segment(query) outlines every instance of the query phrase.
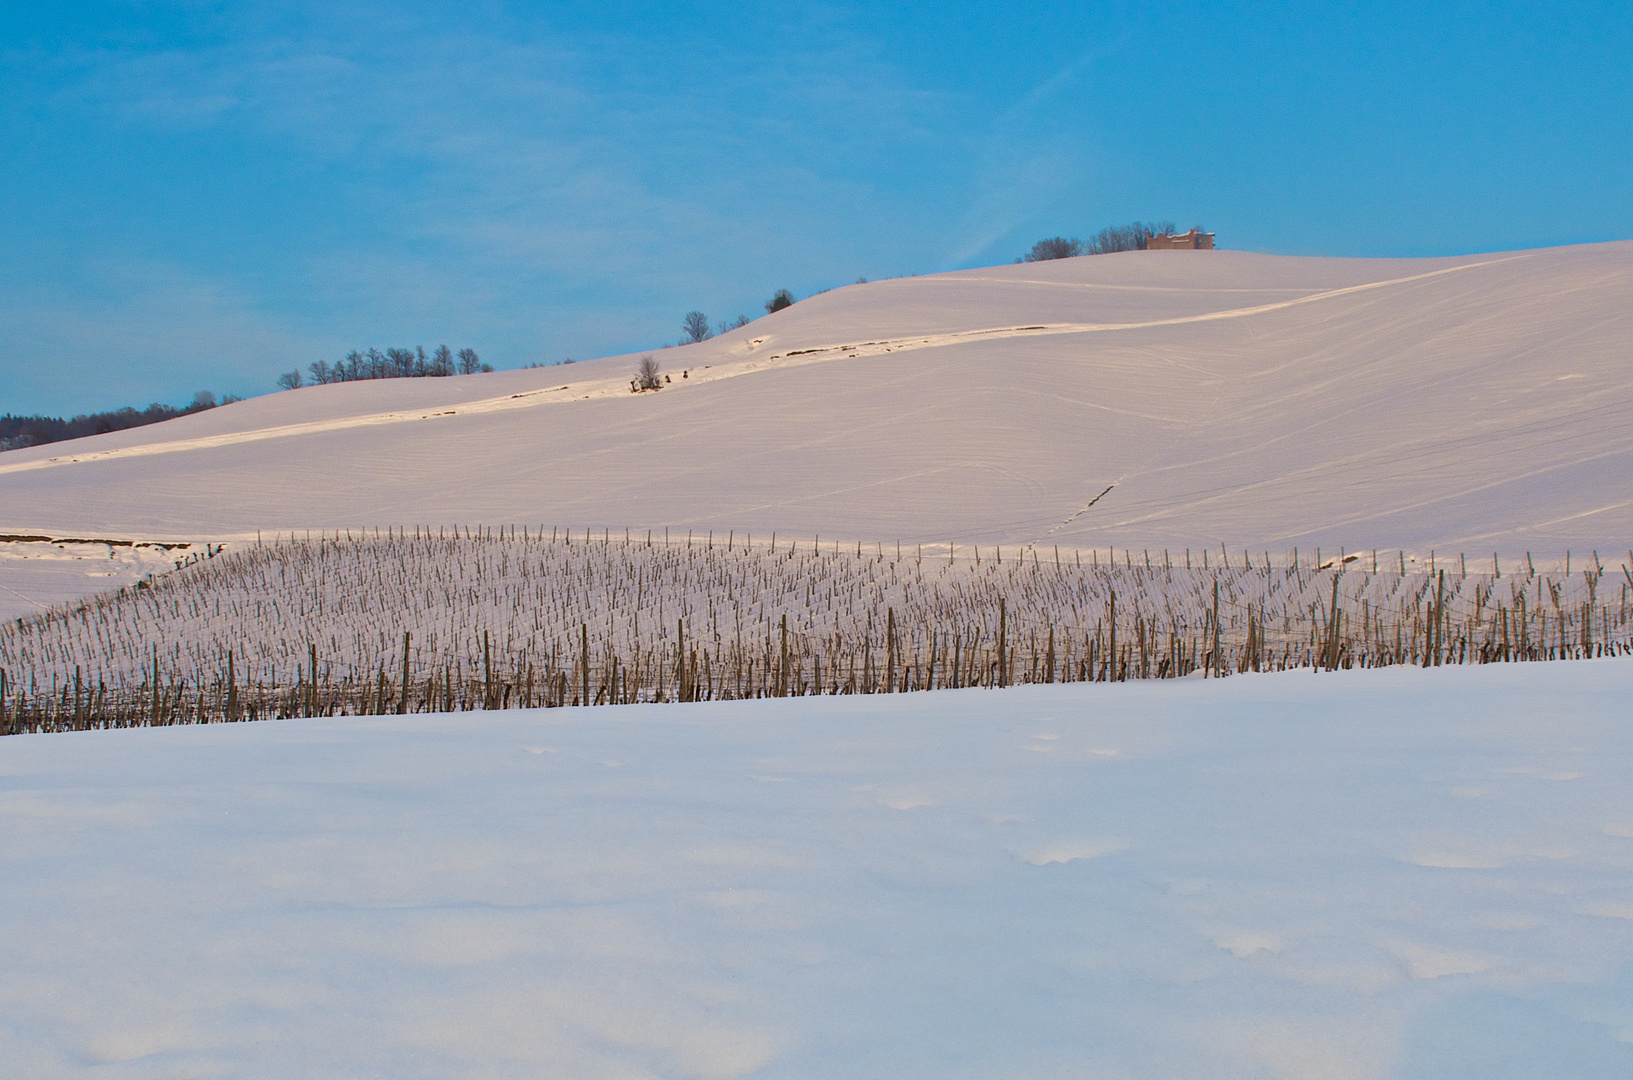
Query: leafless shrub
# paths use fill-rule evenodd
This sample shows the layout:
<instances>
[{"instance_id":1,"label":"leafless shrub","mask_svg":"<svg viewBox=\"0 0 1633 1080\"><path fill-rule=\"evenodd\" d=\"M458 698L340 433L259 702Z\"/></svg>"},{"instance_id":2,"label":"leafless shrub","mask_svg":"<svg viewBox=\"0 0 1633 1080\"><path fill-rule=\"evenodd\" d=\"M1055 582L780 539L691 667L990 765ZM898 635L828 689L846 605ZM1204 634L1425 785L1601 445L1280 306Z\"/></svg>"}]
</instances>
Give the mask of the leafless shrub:
<instances>
[{"instance_id":1,"label":"leafless shrub","mask_svg":"<svg viewBox=\"0 0 1633 1080\"><path fill-rule=\"evenodd\" d=\"M1147 236L1174 232L1177 228L1172 221L1136 222L1123 226L1114 226L1103 229L1084 245L1084 254L1102 254L1145 249Z\"/></svg>"},{"instance_id":2,"label":"leafless shrub","mask_svg":"<svg viewBox=\"0 0 1633 1080\"><path fill-rule=\"evenodd\" d=\"M704 312L694 310L686 315L683 324L685 338L682 344L693 343L699 343L713 337L713 332L710 328L708 318Z\"/></svg>"},{"instance_id":3,"label":"leafless shrub","mask_svg":"<svg viewBox=\"0 0 1633 1080\"><path fill-rule=\"evenodd\" d=\"M1083 242L1075 238L1070 239L1058 236L1037 241L1024 257L1024 261L1029 262L1047 261L1078 256L1083 253Z\"/></svg>"}]
</instances>

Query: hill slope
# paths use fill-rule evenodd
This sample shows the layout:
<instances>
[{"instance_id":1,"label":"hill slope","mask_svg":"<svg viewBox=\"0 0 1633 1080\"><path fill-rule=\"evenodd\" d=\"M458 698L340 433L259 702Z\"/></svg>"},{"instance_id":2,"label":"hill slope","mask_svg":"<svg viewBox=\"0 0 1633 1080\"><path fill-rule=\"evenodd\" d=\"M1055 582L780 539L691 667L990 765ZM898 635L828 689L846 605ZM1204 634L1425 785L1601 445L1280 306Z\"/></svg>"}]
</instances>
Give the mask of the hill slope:
<instances>
[{"instance_id":1,"label":"hill slope","mask_svg":"<svg viewBox=\"0 0 1633 1080\"><path fill-rule=\"evenodd\" d=\"M1281 257L1232 252L1129 253L892 280L834 290L703 344L656 353L673 382L660 393L629 393L634 357L450 379L343 384L272 395L156 426L0 456L0 531L225 538L258 530L458 521L779 531L787 535L1131 547L1363 547L1549 553L1624 549L1633 533L1633 242L1447 259L1369 260Z\"/></svg>"}]
</instances>

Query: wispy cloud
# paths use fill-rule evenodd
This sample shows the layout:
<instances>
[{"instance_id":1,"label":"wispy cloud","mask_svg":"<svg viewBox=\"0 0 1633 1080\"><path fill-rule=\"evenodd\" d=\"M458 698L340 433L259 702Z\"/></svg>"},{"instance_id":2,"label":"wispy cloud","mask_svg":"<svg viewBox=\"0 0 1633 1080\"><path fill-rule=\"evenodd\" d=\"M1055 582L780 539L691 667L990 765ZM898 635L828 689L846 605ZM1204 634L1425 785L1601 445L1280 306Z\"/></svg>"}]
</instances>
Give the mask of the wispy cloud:
<instances>
[{"instance_id":1,"label":"wispy cloud","mask_svg":"<svg viewBox=\"0 0 1633 1080\"><path fill-rule=\"evenodd\" d=\"M78 263L72 280L24 281L13 271L0 278L0 337L16 351L4 359L9 401L0 401L0 410L84 411L93 408L145 403L157 397L177 403L198 390L246 393L261 390L270 375L298 365L302 358L331 347L333 343L302 335L283 322L256 310L255 300L227 284L202 278L172 264L107 257Z\"/></svg>"},{"instance_id":2,"label":"wispy cloud","mask_svg":"<svg viewBox=\"0 0 1633 1080\"><path fill-rule=\"evenodd\" d=\"M1116 146L1096 136L1093 107L1061 108L1062 99L1083 94L1088 74L1096 67L1131 48L1132 33L1126 30L1092 47L1048 75L996 116L981 144L979 165L969 189L970 199L960 223L961 244L952 251L950 262L961 263L992 252L995 245L1024 225L1035 222L1045 229L1083 229L1100 196L1095 181L1106 172L1128 165Z\"/></svg>"},{"instance_id":3,"label":"wispy cloud","mask_svg":"<svg viewBox=\"0 0 1633 1080\"><path fill-rule=\"evenodd\" d=\"M892 246L915 233L892 173L939 157L949 141L949 101L910 84L869 41L817 20L792 50L761 51L738 39L652 37L650 30L559 30L545 23L485 24L401 11L388 21L342 6L298 20L262 21L228 14L208 39L173 48L101 48L54 57L56 106L93 113L101 124L161 137L244 140L302 162L311 183L328 187L347 216L342 226L305 235L306 247L268 250L257 281L223 270L288 341L312 342L435 325L459 327L503 363L621 349L678 334L678 314L695 306L749 314L774 287L834 284L902 259ZM152 288L126 297L127 310L152 301ZM176 332L195 337L206 330L183 317Z\"/></svg>"}]
</instances>

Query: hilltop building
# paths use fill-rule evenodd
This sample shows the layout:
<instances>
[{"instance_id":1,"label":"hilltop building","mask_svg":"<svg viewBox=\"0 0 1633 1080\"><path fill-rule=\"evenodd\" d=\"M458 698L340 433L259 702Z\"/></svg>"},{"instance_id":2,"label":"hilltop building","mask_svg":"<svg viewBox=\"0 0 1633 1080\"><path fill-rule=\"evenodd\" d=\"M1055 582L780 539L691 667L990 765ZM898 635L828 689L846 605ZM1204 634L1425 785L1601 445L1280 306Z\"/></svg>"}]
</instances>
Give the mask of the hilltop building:
<instances>
[{"instance_id":1,"label":"hilltop building","mask_svg":"<svg viewBox=\"0 0 1633 1080\"><path fill-rule=\"evenodd\" d=\"M1214 234L1201 232L1194 227L1185 234L1171 234L1165 233L1154 235L1146 234L1146 250L1212 250L1214 246Z\"/></svg>"}]
</instances>

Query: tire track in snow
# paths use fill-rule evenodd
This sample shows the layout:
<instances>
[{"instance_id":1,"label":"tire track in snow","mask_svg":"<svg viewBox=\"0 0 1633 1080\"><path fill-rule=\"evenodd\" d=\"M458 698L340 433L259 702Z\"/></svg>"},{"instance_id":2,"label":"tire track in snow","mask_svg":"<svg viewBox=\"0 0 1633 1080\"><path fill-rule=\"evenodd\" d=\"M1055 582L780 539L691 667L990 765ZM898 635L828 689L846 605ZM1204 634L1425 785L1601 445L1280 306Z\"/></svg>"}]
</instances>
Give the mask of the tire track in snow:
<instances>
[{"instance_id":1,"label":"tire track in snow","mask_svg":"<svg viewBox=\"0 0 1633 1080\"><path fill-rule=\"evenodd\" d=\"M850 346L834 345L796 349L787 353L702 366L690 382L696 386L761 370L935 348L970 342L1132 330L1244 318L1378 289L1401 285L1531 257L1527 253L1449 267L1414 275L1317 292L1287 300L1241 308L1138 322L1112 323L1065 323L913 335ZM630 397L623 389L628 380L621 374L582 383L522 392L446 406L351 416L57 456L0 465L0 475L63 466L182 452L360 428L429 421L452 416L468 416L599 398Z\"/></svg>"}]
</instances>

